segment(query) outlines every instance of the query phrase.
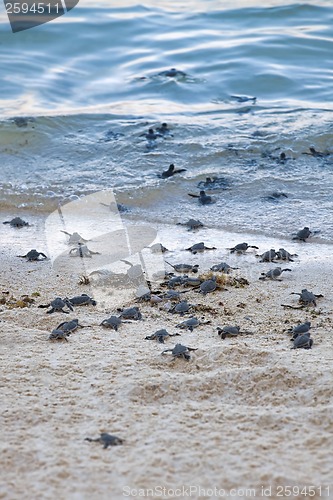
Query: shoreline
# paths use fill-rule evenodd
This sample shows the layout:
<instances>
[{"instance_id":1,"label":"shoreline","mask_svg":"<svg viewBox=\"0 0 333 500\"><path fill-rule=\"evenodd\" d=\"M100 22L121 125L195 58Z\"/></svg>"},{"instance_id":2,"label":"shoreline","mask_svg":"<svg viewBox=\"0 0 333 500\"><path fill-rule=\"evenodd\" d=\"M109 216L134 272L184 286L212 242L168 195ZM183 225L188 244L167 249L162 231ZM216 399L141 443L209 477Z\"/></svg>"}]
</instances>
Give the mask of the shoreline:
<instances>
[{"instance_id":1,"label":"shoreline","mask_svg":"<svg viewBox=\"0 0 333 500\"><path fill-rule=\"evenodd\" d=\"M1 288L15 295L37 291L41 294L29 308L11 309L1 304L0 320L4 389L2 424L7 436L1 444L7 486L2 487L3 498L19 499L28 488L31 495L40 498L123 498L124 487L148 489L160 485L171 488L200 482L202 488L231 488L271 486L306 485L329 485L333 421L330 402L333 395L331 286L327 277L331 275L332 267L327 258L314 259L310 243L300 246L305 250L297 262L288 264L294 272L282 274L282 281L258 281L259 274L274 265L267 263L259 264L253 253L236 258L241 269L233 273L247 278L250 284L242 288L226 286L226 290L202 296L193 291L185 295L190 304L202 304L194 314L212 323L190 331L180 331L181 337L166 340L165 345L143 339L163 327L171 333L179 332L175 325L191 315L180 317L148 303L139 304L144 320L121 325L118 332L100 327L100 322L115 312L110 306L82 307L67 315L56 313L49 315L37 306L54 298L89 293L89 287L77 285L77 273L72 269L59 273L51 267L51 262L26 262L15 257L23 232L15 233L10 253L3 247L1 253L2 267ZM312 350L292 349L286 329L307 320L311 321L314 344ZM75 317L86 327L70 335L67 342L47 342L48 335L57 324ZM194 256L184 251L169 252L167 261L203 261L205 265L227 259L224 249ZM289 294L304 288L323 294L316 307L294 310L281 308L281 303L297 304L297 296ZM170 348L177 342L197 349L189 362L160 355L163 349ZM100 432L108 432L124 439L124 445L105 449L98 443L87 443L85 437L98 437ZM189 233L182 227L174 241L175 247L186 240L213 243L209 232ZM236 324L253 334L220 340L215 327ZM158 231L165 246L169 228L161 226Z\"/></svg>"}]
</instances>

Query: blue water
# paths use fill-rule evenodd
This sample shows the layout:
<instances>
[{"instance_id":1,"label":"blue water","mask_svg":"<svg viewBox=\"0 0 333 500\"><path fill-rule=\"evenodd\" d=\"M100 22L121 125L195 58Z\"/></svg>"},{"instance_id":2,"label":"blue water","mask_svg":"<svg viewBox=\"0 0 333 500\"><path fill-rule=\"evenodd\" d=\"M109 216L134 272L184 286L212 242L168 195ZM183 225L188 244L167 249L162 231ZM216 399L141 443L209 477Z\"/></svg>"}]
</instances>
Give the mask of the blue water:
<instances>
[{"instance_id":1,"label":"blue water","mask_svg":"<svg viewBox=\"0 0 333 500\"><path fill-rule=\"evenodd\" d=\"M271 2L239 1L231 2L201 1L172 2L166 1L146 3L103 1L90 7L83 1L69 13L55 21L27 31L12 34L3 7L0 13L0 109L0 158L2 169L0 184L0 207L16 214L31 210L50 213L57 205L105 188L112 188L118 200L129 208L128 217L161 222L167 217L170 222L191 216L198 217L207 224L234 231L255 231L265 235L284 236L306 225L320 232L317 239L330 243L333 237L333 4L324 0L305 3ZM209 175L227 179L227 189L212 190L216 203L204 208L187 193L198 193L198 183ZM141 135L167 121L172 134L151 144ZM168 180L156 176L171 163L187 171ZM159 73L174 67L186 74L170 78ZM321 156L308 155L310 146L325 154ZM239 103L234 95L257 98ZM280 153L285 153L287 161L280 161ZM276 192L287 195L273 199Z\"/></svg>"}]
</instances>

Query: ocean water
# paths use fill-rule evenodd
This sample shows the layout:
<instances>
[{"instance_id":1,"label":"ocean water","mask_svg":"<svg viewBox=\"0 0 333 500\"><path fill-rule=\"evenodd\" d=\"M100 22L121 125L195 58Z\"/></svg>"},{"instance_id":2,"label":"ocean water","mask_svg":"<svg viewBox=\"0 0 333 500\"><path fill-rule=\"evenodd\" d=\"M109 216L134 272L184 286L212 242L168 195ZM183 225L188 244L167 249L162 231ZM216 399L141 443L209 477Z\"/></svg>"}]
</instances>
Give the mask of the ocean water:
<instances>
[{"instance_id":1,"label":"ocean water","mask_svg":"<svg viewBox=\"0 0 333 500\"><path fill-rule=\"evenodd\" d=\"M102 1L92 4L82 0L71 12L55 21L28 31L12 34L3 7L0 13L0 164L0 209L8 214L26 216L30 213L47 215L61 205L101 190L110 189L127 210L123 216L136 221L173 224L190 217L199 218L209 227L232 232L284 238L306 225L316 232L316 241L330 245L333 238L333 4L327 0L298 3L274 0L268 2L246 1L147 1L142 4L132 1ZM196 194L207 177L223 179L208 192L216 202L202 207L189 193ZM171 133L150 142L144 136L148 129L158 127L166 121ZM167 180L157 176L171 164L185 171ZM162 73L173 67L182 72L175 77ZM310 147L323 154L310 154Z\"/></svg>"}]
</instances>

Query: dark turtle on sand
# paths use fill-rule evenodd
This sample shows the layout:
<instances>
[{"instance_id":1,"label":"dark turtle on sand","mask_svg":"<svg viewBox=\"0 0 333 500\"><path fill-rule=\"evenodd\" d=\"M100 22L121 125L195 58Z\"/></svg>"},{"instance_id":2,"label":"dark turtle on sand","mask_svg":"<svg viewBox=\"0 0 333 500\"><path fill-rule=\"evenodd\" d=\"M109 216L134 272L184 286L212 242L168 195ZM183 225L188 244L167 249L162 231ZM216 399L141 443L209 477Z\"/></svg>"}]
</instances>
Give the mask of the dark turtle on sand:
<instances>
[{"instance_id":1,"label":"dark turtle on sand","mask_svg":"<svg viewBox=\"0 0 333 500\"><path fill-rule=\"evenodd\" d=\"M97 302L87 294L80 294L82 295L71 297L73 298L68 299L72 306L89 305L91 305L96 306Z\"/></svg>"},{"instance_id":2,"label":"dark turtle on sand","mask_svg":"<svg viewBox=\"0 0 333 500\"><path fill-rule=\"evenodd\" d=\"M184 280L183 276L173 276L168 280L167 284L170 289L175 289L173 288L177 285L181 285L184 284Z\"/></svg>"},{"instance_id":3,"label":"dark turtle on sand","mask_svg":"<svg viewBox=\"0 0 333 500\"><path fill-rule=\"evenodd\" d=\"M173 135L168 127L168 124L164 122L165 123L162 123L160 127L156 127L156 131L161 134L173 137Z\"/></svg>"},{"instance_id":4,"label":"dark turtle on sand","mask_svg":"<svg viewBox=\"0 0 333 500\"><path fill-rule=\"evenodd\" d=\"M275 262L275 260L278 256L277 251L276 253L275 249L271 249L267 251L260 255L261 260L258 262Z\"/></svg>"},{"instance_id":5,"label":"dark turtle on sand","mask_svg":"<svg viewBox=\"0 0 333 500\"><path fill-rule=\"evenodd\" d=\"M244 242L234 246L233 248L229 248L231 254L232 253L236 253L238 254L245 253L248 248L251 248L258 249L258 247L253 245L249 245L248 243Z\"/></svg>"},{"instance_id":6,"label":"dark turtle on sand","mask_svg":"<svg viewBox=\"0 0 333 500\"><path fill-rule=\"evenodd\" d=\"M182 316L186 313L191 309L192 305L190 303L189 305L187 301L181 301L172 308L170 312L174 313L179 314Z\"/></svg>"},{"instance_id":7,"label":"dark turtle on sand","mask_svg":"<svg viewBox=\"0 0 333 500\"><path fill-rule=\"evenodd\" d=\"M107 319L103 320L100 325L101 326L108 328L110 328L116 331L118 331L118 328L122 322L121 318L114 315L113 315Z\"/></svg>"},{"instance_id":8,"label":"dark turtle on sand","mask_svg":"<svg viewBox=\"0 0 333 500\"><path fill-rule=\"evenodd\" d=\"M185 249L185 250L189 251L194 254L204 252L204 250L214 250L217 248L215 247L206 247L203 241L195 244L190 247Z\"/></svg>"},{"instance_id":9,"label":"dark turtle on sand","mask_svg":"<svg viewBox=\"0 0 333 500\"><path fill-rule=\"evenodd\" d=\"M197 350L196 348L192 348L185 346L181 344L176 344L174 348L170 349L166 349L162 351L162 355L164 355L168 352L172 352L171 353L174 359L178 357L184 358L185 360L189 361L191 357L190 356L189 352Z\"/></svg>"},{"instance_id":10,"label":"dark turtle on sand","mask_svg":"<svg viewBox=\"0 0 333 500\"><path fill-rule=\"evenodd\" d=\"M199 287L203 281L201 278L197 277L193 278L194 277L189 277L186 275L184 275L183 278L183 282L182 284L186 286L197 287Z\"/></svg>"},{"instance_id":11,"label":"dark turtle on sand","mask_svg":"<svg viewBox=\"0 0 333 500\"><path fill-rule=\"evenodd\" d=\"M204 296L205 295L212 292L216 290L217 287L216 278L214 275L212 278L204 281L200 284L200 294L201 292Z\"/></svg>"},{"instance_id":12,"label":"dark turtle on sand","mask_svg":"<svg viewBox=\"0 0 333 500\"><path fill-rule=\"evenodd\" d=\"M186 169L175 169L175 165L171 163L168 169L169 170L163 171L160 175L159 173L159 177L163 178L163 179L171 177L176 174L181 173L186 171Z\"/></svg>"},{"instance_id":13,"label":"dark turtle on sand","mask_svg":"<svg viewBox=\"0 0 333 500\"><path fill-rule=\"evenodd\" d=\"M293 257L298 257L298 255L296 254L291 254L286 250L284 248L280 248L276 253L277 255L276 259L281 260L293 262Z\"/></svg>"},{"instance_id":14,"label":"dark turtle on sand","mask_svg":"<svg viewBox=\"0 0 333 500\"><path fill-rule=\"evenodd\" d=\"M227 274L231 272L231 270L235 270L240 268L236 268L232 267L226 263L225 262L221 262L221 263L214 265L210 268L211 271L216 272L221 272Z\"/></svg>"},{"instance_id":15,"label":"dark turtle on sand","mask_svg":"<svg viewBox=\"0 0 333 500\"><path fill-rule=\"evenodd\" d=\"M211 321L200 322L196 317L192 317L176 325L177 328L186 329L190 330L192 332L194 328L195 328L201 325L209 324L210 322Z\"/></svg>"},{"instance_id":16,"label":"dark turtle on sand","mask_svg":"<svg viewBox=\"0 0 333 500\"><path fill-rule=\"evenodd\" d=\"M59 324L56 328L56 330L61 330L67 334L68 336L71 332L72 333L78 329L79 328L83 328L83 326L79 324L79 320L78 319L74 319L72 320L67 322L63 322Z\"/></svg>"},{"instance_id":17,"label":"dark turtle on sand","mask_svg":"<svg viewBox=\"0 0 333 500\"><path fill-rule=\"evenodd\" d=\"M171 78L182 78L186 77L186 73L182 71L175 68L170 68L172 69L165 70L157 74L160 76Z\"/></svg>"},{"instance_id":18,"label":"dark turtle on sand","mask_svg":"<svg viewBox=\"0 0 333 500\"><path fill-rule=\"evenodd\" d=\"M153 253L164 253L170 251L160 243L156 243L148 247L151 251Z\"/></svg>"},{"instance_id":19,"label":"dark turtle on sand","mask_svg":"<svg viewBox=\"0 0 333 500\"><path fill-rule=\"evenodd\" d=\"M295 240L306 242L306 239L310 237L312 233L309 229L309 227L304 227L303 229L299 230L296 234L292 239Z\"/></svg>"},{"instance_id":20,"label":"dark turtle on sand","mask_svg":"<svg viewBox=\"0 0 333 500\"><path fill-rule=\"evenodd\" d=\"M68 343L67 334L66 332L62 330L54 329L50 335L49 335L48 339L52 341L55 340L64 340Z\"/></svg>"},{"instance_id":21,"label":"dark turtle on sand","mask_svg":"<svg viewBox=\"0 0 333 500\"><path fill-rule=\"evenodd\" d=\"M173 334L169 334L166 329L161 329L157 331L149 336L146 336L145 339L148 340L156 340L160 343L164 343L164 340L169 337L179 336L180 334L177 333Z\"/></svg>"},{"instance_id":22,"label":"dark turtle on sand","mask_svg":"<svg viewBox=\"0 0 333 500\"><path fill-rule=\"evenodd\" d=\"M45 260L49 258L42 252L38 252L36 249L32 249L25 255L19 255L16 257L25 258L28 260L26 261L34 261Z\"/></svg>"},{"instance_id":23,"label":"dark turtle on sand","mask_svg":"<svg viewBox=\"0 0 333 500\"><path fill-rule=\"evenodd\" d=\"M187 227L189 231L199 229L199 228L204 226L204 225L200 220L190 219L187 222L183 223L177 223L177 225L182 225Z\"/></svg>"},{"instance_id":24,"label":"dark turtle on sand","mask_svg":"<svg viewBox=\"0 0 333 500\"><path fill-rule=\"evenodd\" d=\"M109 433L101 433L99 438L94 439L92 438L85 438L86 441L93 442L98 442L102 444L103 444L103 448L106 449L110 446L114 446L123 444L123 439L120 438L116 436L108 434Z\"/></svg>"},{"instance_id":25,"label":"dark turtle on sand","mask_svg":"<svg viewBox=\"0 0 333 500\"><path fill-rule=\"evenodd\" d=\"M306 333L298 335L295 337L293 347L292 345L292 349L301 348L307 349L311 349L312 345L313 345L313 341L310 337L310 332L306 332Z\"/></svg>"},{"instance_id":26,"label":"dark turtle on sand","mask_svg":"<svg viewBox=\"0 0 333 500\"><path fill-rule=\"evenodd\" d=\"M84 239L80 234L76 232L72 233L66 232L68 231L61 230L61 232L62 232L68 236L69 236L68 244L72 245L77 244L83 244L89 241L89 240Z\"/></svg>"},{"instance_id":27,"label":"dark turtle on sand","mask_svg":"<svg viewBox=\"0 0 333 500\"><path fill-rule=\"evenodd\" d=\"M227 337L234 337L239 335L240 333L240 327L238 326L226 326L222 328L218 327L217 326L218 334L222 339L225 339Z\"/></svg>"},{"instance_id":28,"label":"dark turtle on sand","mask_svg":"<svg viewBox=\"0 0 333 500\"><path fill-rule=\"evenodd\" d=\"M273 269L272 269L265 273L261 273L261 277L259 277L259 280L264 280L267 278L274 280L280 281L282 281L277 278L285 271L289 271L291 272L292 270L287 268L283 269L280 268L282 267L277 267Z\"/></svg>"},{"instance_id":29,"label":"dark turtle on sand","mask_svg":"<svg viewBox=\"0 0 333 500\"><path fill-rule=\"evenodd\" d=\"M68 314L70 313L68 311L64 311L63 309L66 305L71 311L73 311L73 307L68 298L63 299L59 297L58 297L49 303L50 304L44 305L37 306L40 308L44 308L51 307L51 308L47 313L47 314L51 314L55 312L60 312Z\"/></svg>"},{"instance_id":30,"label":"dark turtle on sand","mask_svg":"<svg viewBox=\"0 0 333 500\"><path fill-rule=\"evenodd\" d=\"M187 264L177 264L173 265L170 263L166 261L165 262L169 265L176 271L180 273L186 273L190 272L197 273L198 271L199 265Z\"/></svg>"},{"instance_id":31,"label":"dark turtle on sand","mask_svg":"<svg viewBox=\"0 0 333 500\"><path fill-rule=\"evenodd\" d=\"M291 294L294 294L299 295L299 303L302 304L298 307L297 307L290 305L282 304L283 307L286 307L294 309L299 309L303 307L304 306L308 306L313 305L315 308L317 304L316 302L316 298L320 298L324 296L321 294L315 294L311 292L306 289L302 289L301 293L295 292L291 292Z\"/></svg>"},{"instance_id":32,"label":"dark turtle on sand","mask_svg":"<svg viewBox=\"0 0 333 500\"><path fill-rule=\"evenodd\" d=\"M11 227L20 228L27 226L30 226L30 224L19 217L16 217L12 219L13 220L3 222L3 224L9 224Z\"/></svg>"},{"instance_id":33,"label":"dark turtle on sand","mask_svg":"<svg viewBox=\"0 0 333 500\"><path fill-rule=\"evenodd\" d=\"M120 309L119 311L121 312L120 317L123 319L142 320L142 315L139 309L139 307L135 306L137 307L132 307L126 308L122 310Z\"/></svg>"},{"instance_id":34,"label":"dark turtle on sand","mask_svg":"<svg viewBox=\"0 0 333 500\"><path fill-rule=\"evenodd\" d=\"M292 338L290 340L292 341L299 335L306 333L310 330L311 326L311 322L308 321L308 322L303 323L294 327L290 328L289 331L292 334Z\"/></svg>"},{"instance_id":35,"label":"dark turtle on sand","mask_svg":"<svg viewBox=\"0 0 333 500\"><path fill-rule=\"evenodd\" d=\"M88 258L92 258L92 255L101 255L99 254L101 253L92 251L88 248L86 244L78 242L76 247L72 248L69 252L69 255L72 257Z\"/></svg>"},{"instance_id":36,"label":"dark turtle on sand","mask_svg":"<svg viewBox=\"0 0 333 500\"><path fill-rule=\"evenodd\" d=\"M198 198L198 200L199 204L204 205L215 203L215 200L210 196L206 194L204 190L200 190L200 191L199 195L188 193L189 196L196 198Z\"/></svg>"}]
</instances>

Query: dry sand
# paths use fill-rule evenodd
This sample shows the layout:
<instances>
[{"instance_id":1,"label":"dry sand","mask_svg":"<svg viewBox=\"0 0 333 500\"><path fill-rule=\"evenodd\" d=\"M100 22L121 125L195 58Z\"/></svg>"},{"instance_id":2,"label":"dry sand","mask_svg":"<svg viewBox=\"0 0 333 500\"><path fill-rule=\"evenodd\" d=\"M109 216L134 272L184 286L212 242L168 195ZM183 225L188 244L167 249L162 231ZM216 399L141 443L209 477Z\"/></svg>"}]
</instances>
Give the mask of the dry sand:
<instances>
[{"instance_id":1,"label":"dry sand","mask_svg":"<svg viewBox=\"0 0 333 500\"><path fill-rule=\"evenodd\" d=\"M216 314L198 312L199 316L213 321L175 339L197 349L189 362L160 355L163 348L174 347L174 339L168 339L165 346L143 338L161 327L176 333L175 325L182 319L150 304L139 305L145 320L122 325L118 332L100 328L99 323L114 311L92 306L77 308L69 317L78 317L83 325L91 325L72 334L67 342L48 342L50 330L68 317L59 313L49 315L37 306L53 299L56 295L69 296L89 292L89 286L79 286L74 272L57 276L49 261L33 263L17 260L17 247L10 248L4 246L1 255L1 291L8 291L16 297L38 291L42 294L30 308L20 309L0 305L1 373L1 499L47 499L90 500L132 498L153 495L161 498L161 488L168 490L165 497L222 498L231 495L235 498L263 498L262 485L270 498L286 498L284 486L315 487L315 495L293 492L290 498L333 498L333 434L332 265L329 259L295 263L292 273L283 273L281 282L260 282L252 274L249 286L242 288L227 287L227 291L217 291L204 297L193 292L186 296L190 303L200 303L216 309ZM312 322L314 345L311 350L293 350L285 329L307 319ZM300 310L284 309L280 303L297 304L297 296L289 293L304 288L323 294L316 307ZM98 443L85 442L85 437L98 437L100 432L108 432L124 439L124 445L105 449ZM220 340L215 327L236 324L254 334ZM256 264L256 276L272 266Z\"/></svg>"}]
</instances>

